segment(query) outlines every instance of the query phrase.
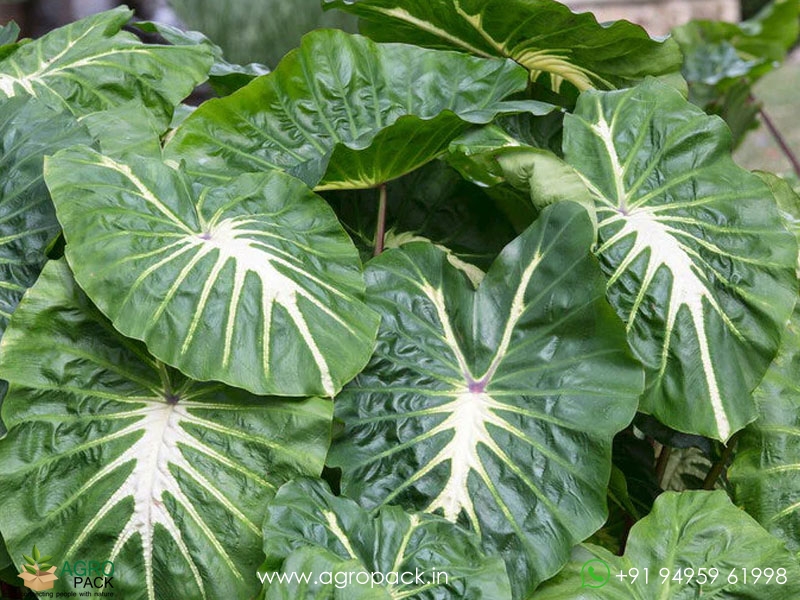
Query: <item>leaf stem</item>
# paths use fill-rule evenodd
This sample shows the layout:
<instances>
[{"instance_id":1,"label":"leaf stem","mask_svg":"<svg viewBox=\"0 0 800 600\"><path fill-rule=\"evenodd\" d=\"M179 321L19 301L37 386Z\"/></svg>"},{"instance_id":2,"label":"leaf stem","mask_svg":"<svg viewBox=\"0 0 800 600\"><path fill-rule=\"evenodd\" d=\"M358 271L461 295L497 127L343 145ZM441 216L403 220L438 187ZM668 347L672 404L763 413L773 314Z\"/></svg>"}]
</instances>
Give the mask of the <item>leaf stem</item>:
<instances>
[{"instance_id":1,"label":"leaf stem","mask_svg":"<svg viewBox=\"0 0 800 600\"><path fill-rule=\"evenodd\" d=\"M663 445L659 454L656 465L656 479L660 487L664 490L663 480L669 460L673 449L669 446Z\"/></svg>"},{"instance_id":2,"label":"leaf stem","mask_svg":"<svg viewBox=\"0 0 800 600\"><path fill-rule=\"evenodd\" d=\"M772 119L768 114L762 104L759 108L759 113L765 125L790 163L797 176L800 177L800 161L797 156L792 150ZM751 95L750 98L752 102L756 101L755 97Z\"/></svg>"},{"instance_id":3,"label":"leaf stem","mask_svg":"<svg viewBox=\"0 0 800 600\"><path fill-rule=\"evenodd\" d=\"M734 450L740 434L742 432L738 432L731 437L720 458L713 466L705 478L703 485L703 490L712 490L727 464Z\"/></svg>"},{"instance_id":4,"label":"leaf stem","mask_svg":"<svg viewBox=\"0 0 800 600\"><path fill-rule=\"evenodd\" d=\"M387 203L387 184L384 183L379 186L379 204L377 221L373 256L378 256L384 251L384 243L386 223Z\"/></svg>"}]
</instances>

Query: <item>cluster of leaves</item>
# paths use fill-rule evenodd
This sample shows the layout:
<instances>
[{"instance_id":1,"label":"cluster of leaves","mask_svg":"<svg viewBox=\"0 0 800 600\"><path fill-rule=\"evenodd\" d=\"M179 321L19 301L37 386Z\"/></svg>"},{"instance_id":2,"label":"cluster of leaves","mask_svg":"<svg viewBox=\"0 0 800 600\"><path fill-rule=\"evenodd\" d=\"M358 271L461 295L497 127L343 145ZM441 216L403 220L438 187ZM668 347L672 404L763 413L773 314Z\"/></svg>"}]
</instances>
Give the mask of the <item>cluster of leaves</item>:
<instances>
[{"instance_id":1,"label":"cluster of leaves","mask_svg":"<svg viewBox=\"0 0 800 600\"><path fill-rule=\"evenodd\" d=\"M53 566L47 562L52 560L52 556L43 556L36 545L34 545L30 556L23 553L23 557L26 562L23 566L25 570L34 575L36 575L51 568Z\"/></svg>"},{"instance_id":2,"label":"cluster of leaves","mask_svg":"<svg viewBox=\"0 0 800 600\"><path fill-rule=\"evenodd\" d=\"M684 55L683 74L688 84L691 101L710 113L720 115L730 127L736 147L750 130L758 127L757 116L761 106L753 94L753 86L758 80L778 66L797 39L800 22L800 5L793 0L776 0L769 3L751 18L740 23L731 23L708 20L697 20L673 29L673 37L680 45Z\"/></svg>"},{"instance_id":3,"label":"cluster of leaves","mask_svg":"<svg viewBox=\"0 0 800 600\"><path fill-rule=\"evenodd\" d=\"M797 327L799 199L776 175L749 173L732 163L730 128L685 98L680 47L624 21L605 26L552 0L331 0L325 4L359 15L364 37L329 29L312 32L269 73L264 65L232 65L206 36L148 22L137 26L172 43L151 46L122 30L132 15L123 8L82 20L34 41L17 41L14 27L3 29L0 68L0 378L9 383L0 414L8 431L0 441L0 533L11 556L37 543L62 560L103 559L115 562L115 592L126 598L376 598L532 600L617 597L786 599L800 595L798 449ZM783 568L787 581L751 586L724 578L710 584L612 581L606 591L581 587L581 563L596 556L617 568ZM207 79L220 96L193 110L180 102ZM394 572L426 573L423 583L388 578Z\"/></svg>"}]
</instances>

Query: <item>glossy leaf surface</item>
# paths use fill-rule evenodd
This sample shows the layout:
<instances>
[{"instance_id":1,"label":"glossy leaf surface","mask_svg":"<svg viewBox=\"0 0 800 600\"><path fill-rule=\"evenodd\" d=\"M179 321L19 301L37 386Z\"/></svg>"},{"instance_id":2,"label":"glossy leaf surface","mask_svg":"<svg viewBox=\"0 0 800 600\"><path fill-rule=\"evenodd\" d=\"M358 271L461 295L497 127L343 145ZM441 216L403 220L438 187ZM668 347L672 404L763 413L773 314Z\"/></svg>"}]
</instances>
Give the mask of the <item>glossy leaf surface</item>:
<instances>
[{"instance_id":1,"label":"glossy leaf surface","mask_svg":"<svg viewBox=\"0 0 800 600\"><path fill-rule=\"evenodd\" d=\"M37 101L21 98L0 101L0 337L22 295L36 280L46 260L47 251L61 232L51 200L43 179L43 166L44 156L74 144L91 143L91 136L71 115L54 111Z\"/></svg>"},{"instance_id":2,"label":"glossy leaf surface","mask_svg":"<svg viewBox=\"0 0 800 600\"><path fill-rule=\"evenodd\" d=\"M204 48L148 45L141 43L137 37L120 29L131 19L132 12L124 8L117 8L67 25L21 47L0 62L0 94L9 97L25 94L35 96L55 108L68 110L79 116L120 105L132 100L143 104L166 125L171 117L174 106L190 94L194 87L206 79L211 63L211 52Z\"/></svg>"},{"instance_id":3,"label":"glossy leaf surface","mask_svg":"<svg viewBox=\"0 0 800 600\"><path fill-rule=\"evenodd\" d=\"M775 355L782 330L794 305L797 288L795 272L797 245L793 235L786 231L769 188L756 176L736 166L730 156L730 133L719 118L709 117L670 87L652 80L627 91L582 94L575 113L565 118L564 151L567 162L578 171L595 200L599 227L598 255L608 278L608 298L626 324L630 345L647 370L647 385L640 409L678 430L725 440L757 416L751 394Z\"/></svg>"},{"instance_id":4,"label":"glossy leaf surface","mask_svg":"<svg viewBox=\"0 0 800 600\"><path fill-rule=\"evenodd\" d=\"M491 558L483 553L475 536L442 518L424 513L409 513L396 506L384 507L373 515L348 498L334 496L322 481L303 478L284 485L269 504L264 526L264 547L266 562L259 571L261 577L270 569L274 574L311 573L318 585L302 587L298 582L265 584L267 600L310 598L322 600L413 598L419 600L481 599L510 600L511 591L503 562L499 557ZM331 575L326 586L323 571Z\"/></svg>"},{"instance_id":5,"label":"glossy leaf surface","mask_svg":"<svg viewBox=\"0 0 800 600\"><path fill-rule=\"evenodd\" d=\"M480 59L456 53L443 53L405 45L378 45L368 39L331 30L314 32L305 37L300 48L287 55L272 74L257 79L229 97L205 103L179 127L165 150L170 157L187 161L188 170L206 177L229 178L236 173L275 169L286 170L320 189L365 189L403 175L428 162L446 149L448 143L472 123L488 123L499 113L532 110L547 114L553 107L537 102L501 102L509 95L526 89L525 72L510 61Z\"/></svg>"},{"instance_id":6,"label":"glossy leaf surface","mask_svg":"<svg viewBox=\"0 0 800 600\"><path fill-rule=\"evenodd\" d=\"M195 184L182 172L154 159L132 158L127 162L116 161L86 148L74 148L47 160L46 176L67 241L66 255L82 288L124 335L145 341L153 355L198 380L219 380L258 394L275 393L285 395L334 394L366 364L373 346L378 317L363 304L364 283L358 254L330 208L299 181L277 171L243 176L223 187L211 188Z\"/></svg>"},{"instance_id":7,"label":"glossy leaf surface","mask_svg":"<svg viewBox=\"0 0 800 600\"><path fill-rule=\"evenodd\" d=\"M105 559L115 563L114 592L127 600L171 598L206 598L210 600L253 597L259 584L254 575L260 558L261 526L266 504L281 484L298 475L319 475L329 442L331 403L320 399L286 400L258 397L220 385L194 382L150 357L142 344L120 336L77 287L65 262L50 262L33 288L26 294L0 346L0 376L12 383L1 412L10 432L0 445L0 469L4 474L0 494L0 527L12 557L28 551L35 543L61 561ZM72 578L61 576L55 591L74 591Z\"/></svg>"},{"instance_id":8,"label":"glossy leaf surface","mask_svg":"<svg viewBox=\"0 0 800 600\"><path fill-rule=\"evenodd\" d=\"M612 436L632 420L642 382L642 372L626 352L622 328L604 301L604 280L589 250L594 232L586 212L574 203L562 203L544 210L538 221L505 248L476 291L461 271L449 264L446 253L427 243L412 243L378 256L367 268L368 302L382 317L377 350L368 367L336 399L336 414L346 427L329 454L329 465L341 467L343 492L359 499L367 508L393 503L439 513L478 532L486 549L505 558L516 596L523 597L539 582L557 572L567 558L572 544L591 535L605 520Z\"/></svg>"},{"instance_id":9,"label":"glossy leaf surface","mask_svg":"<svg viewBox=\"0 0 800 600\"><path fill-rule=\"evenodd\" d=\"M549 0L324 0L329 6L355 13L361 17L361 31L378 41L411 43L438 49L453 49L485 57L509 57L529 70L531 79L558 91L565 80L578 89L624 87L647 75L659 75L680 70L681 56L676 44L671 40L659 42L650 38L640 26L624 21L600 25L592 13L575 14L564 4Z\"/></svg>"},{"instance_id":10,"label":"glossy leaf surface","mask_svg":"<svg viewBox=\"0 0 800 600\"><path fill-rule=\"evenodd\" d=\"M800 382L798 376L800 365L800 313L797 309L790 323L780 351L755 394L759 407L759 418L745 430L738 443L735 459L729 473L734 486L736 500L769 531L786 542L795 552L800 551Z\"/></svg>"}]
</instances>

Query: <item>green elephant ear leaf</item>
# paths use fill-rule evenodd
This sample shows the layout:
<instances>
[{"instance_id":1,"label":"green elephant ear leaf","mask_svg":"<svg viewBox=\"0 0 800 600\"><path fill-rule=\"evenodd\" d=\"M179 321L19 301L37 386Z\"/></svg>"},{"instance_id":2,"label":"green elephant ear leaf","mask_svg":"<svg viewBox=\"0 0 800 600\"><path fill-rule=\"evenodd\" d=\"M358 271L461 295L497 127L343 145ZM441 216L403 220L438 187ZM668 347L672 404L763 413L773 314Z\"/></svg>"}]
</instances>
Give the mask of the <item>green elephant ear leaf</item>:
<instances>
[{"instance_id":1,"label":"green elephant ear leaf","mask_svg":"<svg viewBox=\"0 0 800 600\"><path fill-rule=\"evenodd\" d=\"M114 592L127 600L155 600L159 598L251 598L257 593L258 581L254 576L260 560L261 528L267 502L281 485L296 476L320 474L330 440L331 402L316 398L292 400L256 396L221 385L195 382L150 357L141 343L122 337L80 291L64 261L50 262L22 301L0 346L0 377L12 383L1 410L10 431L0 448L1 493L0 529L11 554L16 557L36 543L66 562L101 556L115 564ZM70 577L58 579L55 591L74 591Z\"/></svg>"},{"instance_id":2,"label":"green elephant ear leaf","mask_svg":"<svg viewBox=\"0 0 800 600\"><path fill-rule=\"evenodd\" d=\"M47 259L47 252L58 236L60 231L50 196L43 179L43 157L75 144L91 143L89 132L67 113L57 113L36 100L25 98L14 98L0 103L0 234L0 336L2 336L10 317L25 291L35 282Z\"/></svg>"},{"instance_id":3,"label":"green elephant ear leaf","mask_svg":"<svg viewBox=\"0 0 800 600\"><path fill-rule=\"evenodd\" d=\"M194 184L183 172L158 160L132 157L126 162L116 161L85 147L64 150L46 161L46 177L67 242L66 255L81 286L122 334L144 341L153 355L197 380L217 380L260 394L332 396L366 364L372 351L378 317L363 304L364 284L358 252L327 204L296 179L278 171L244 175L219 188Z\"/></svg>"},{"instance_id":4,"label":"green elephant ear leaf","mask_svg":"<svg viewBox=\"0 0 800 600\"><path fill-rule=\"evenodd\" d=\"M594 231L586 211L572 202L546 207L537 221L503 250L476 291L465 275L448 261L448 254L429 243L413 243L383 253L367 266L368 303L382 315L377 349L371 363L336 399L336 414L345 428L333 445L328 464L342 468L342 490L369 508L392 503L441 514L476 531L488 552L504 556L516 597L526 597L538 583L556 573L568 558L571 546L595 532L606 519L606 488L610 477L612 437L632 420L643 382L642 371L627 352L622 326L604 301L604 278L590 251Z\"/></svg>"},{"instance_id":5,"label":"green elephant ear leaf","mask_svg":"<svg viewBox=\"0 0 800 600\"><path fill-rule=\"evenodd\" d=\"M453 49L484 57L508 57L529 70L531 79L559 92L564 81L578 89L626 87L647 75L660 75L680 71L681 53L673 40L658 41L651 39L642 27L625 21L618 21L611 24L599 24L592 13L576 14L563 4L550 0L339 0L324 0L327 6L354 13L361 18L360 28L363 33L381 42L404 42L437 49Z\"/></svg>"},{"instance_id":6,"label":"green elephant ear leaf","mask_svg":"<svg viewBox=\"0 0 800 600\"><path fill-rule=\"evenodd\" d=\"M169 123L174 107L190 94L195 87L207 78L212 59L210 51L203 47L148 45L141 43L135 35L120 30L129 22L133 12L124 8L118 8L80 20L51 32L21 47L0 62L0 95L10 97L25 94L37 97L55 108L68 110L80 116L122 104L132 100L143 104L155 114L165 126Z\"/></svg>"},{"instance_id":7,"label":"green elephant ear leaf","mask_svg":"<svg viewBox=\"0 0 800 600\"><path fill-rule=\"evenodd\" d=\"M800 443L800 387L797 376L800 365L800 309L796 309L790 322L779 353L754 395L759 405L759 418L745 430L739 440L734 461L728 474L734 486L736 501L767 529L785 542L796 552L800 551Z\"/></svg>"},{"instance_id":8,"label":"green elephant ear leaf","mask_svg":"<svg viewBox=\"0 0 800 600\"><path fill-rule=\"evenodd\" d=\"M423 513L409 513L396 506L383 507L373 515L348 498L334 496L323 481L303 478L284 485L270 502L264 524L264 550L267 558L258 575L265 580L266 600L313 597L317 600L419 598L430 600L449 600L456 597L465 600L511 600L511 589L502 558L484 555L477 537L440 517ZM311 595L310 586L299 581L281 582L280 577L291 573L312 574L317 581L316 595ZM326 587L323 572L330 575L331 581ZM341 585L343 575L349 584Z\"/></svg>"},{"instance_id":9,"label":"green elephant ear leaf","mask_svg":"<svg viewBox=\"0 0 800 600\"><path fill-rule=\"evenodd\" d=\"M674 429L724 440L756 418L756 407L751 395L776 353L781 334L795 304L797 244L792 234L786 231L770 190L758 177L736 166L730 156L730 133L719 118L707 116L671 88L652 79L630 90L615 92L586 92L579 100L575 113L565 117L564 150L566 161L581 175L596 204L599 229L597 254L608 277L608 298L627 326L629 344L647 370L647 384L640 408Z\"/></svg>"},{"instance_id":10,"label":"green elephant ear leaf","mask_svg":"<svg viewBox=\"0 0 800 600\"><path fill-rule=\"evenodd\" d=\"M721 491L666 492L657 498L651 514L634 525L630 532L624 555L616 556L603 548L589 544L576 547L571 561L559 574L536 591L534 600L607 600L611 598L646 600L682 600L690 598L712 598L722 600L784 600L797 597L800 592L800 566L782 544L745 513L732 504L726 493Z\"/></svg>"},{"instance_id":11,"label":"green elephant ear leaf","mask_svg":"<svg viewBox=\"0 0 800 600\"><path fill-rule=\"evenodd\" d=\"M510 61L480 59L456 53L443 53L402 44L379 45L365 38L327 29L307 35L298 49L288 54L273 73L259 78L229 97L205 103L179 126L165 149L169 157L187 162L188 171L206 177L229 178L231 174L275 169L286 170L319 189L360 189L373 187L416 169L445 151L449 142L473 124L490 122L497 114L530 110L545 115L555 107L540 102L502 102L508 95L525 90L525 72Z\"/></svg>"}]
</instances>

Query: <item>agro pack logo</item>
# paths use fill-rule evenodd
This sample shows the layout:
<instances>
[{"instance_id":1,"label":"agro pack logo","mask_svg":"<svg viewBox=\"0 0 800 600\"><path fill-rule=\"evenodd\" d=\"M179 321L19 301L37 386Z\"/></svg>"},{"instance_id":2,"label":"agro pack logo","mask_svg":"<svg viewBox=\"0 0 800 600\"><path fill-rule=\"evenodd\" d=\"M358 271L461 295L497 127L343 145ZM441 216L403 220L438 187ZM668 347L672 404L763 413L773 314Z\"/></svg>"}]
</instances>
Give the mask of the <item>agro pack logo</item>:
<instances>
[{"instance_id":1,"label":"agro pack logo","mask_svg":"<svg viewBox=\"0 0 800 600\"><path fill-rule=\"evenodd\" d=\"M19 575L23 580L25 586L34 591L40 592L54 588L54 583L58 578L55 574L57 568L49 563L51 556L43 556L36 545L34 544L31 555L22 554L25 563L22 566L23 570Z\"/></svg>"},{"instance_id":2,"label":"agro pack logo","mask_svg":"<svg viewBox=\"0 0 800 600\"><path fill-rule=\"evenodd\" d=\"M71 578L73 587L77 589L102 589L104 590L113 589L113 577L115 568L113 561L101 561L91 560L89 561L79 560L72 563L65 561L61 571L61 578Z\"/></svg>"}]
</instances>

